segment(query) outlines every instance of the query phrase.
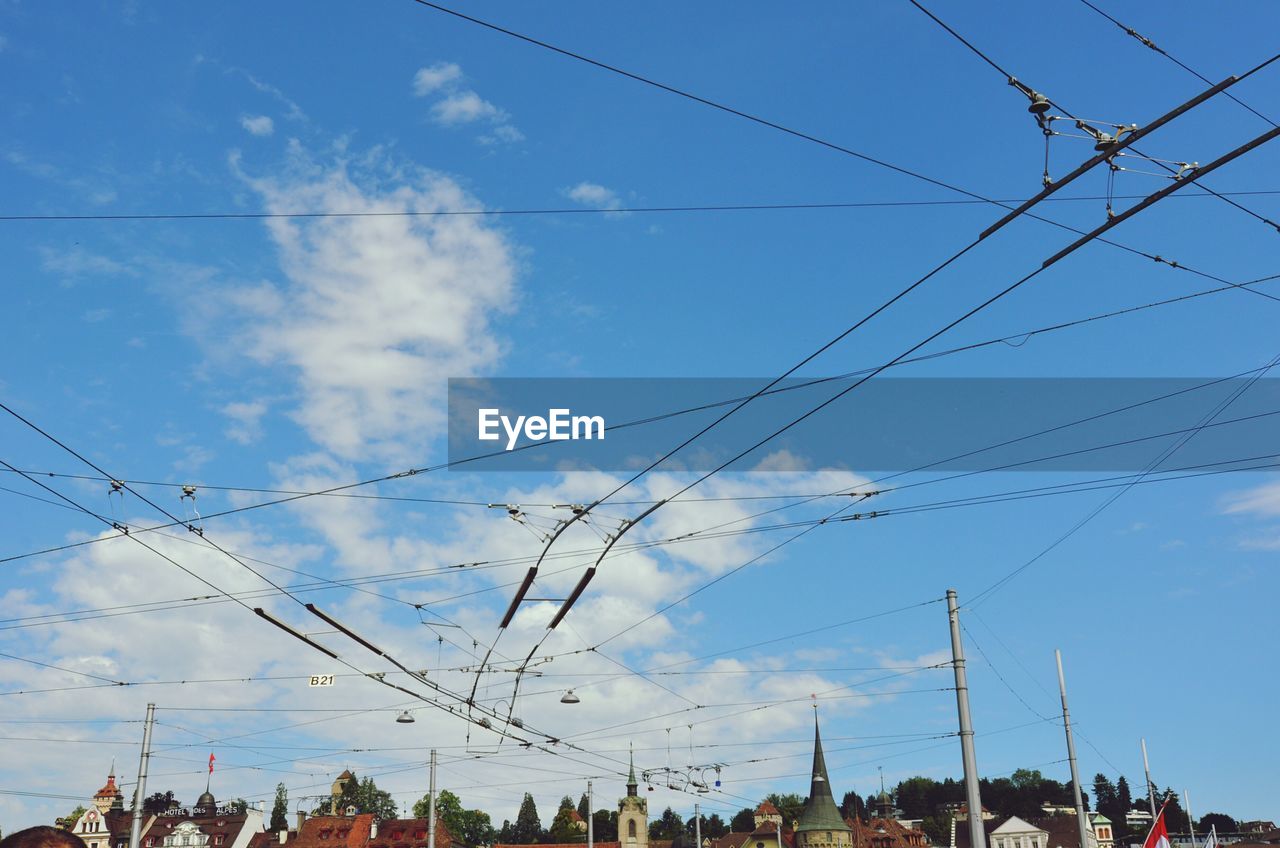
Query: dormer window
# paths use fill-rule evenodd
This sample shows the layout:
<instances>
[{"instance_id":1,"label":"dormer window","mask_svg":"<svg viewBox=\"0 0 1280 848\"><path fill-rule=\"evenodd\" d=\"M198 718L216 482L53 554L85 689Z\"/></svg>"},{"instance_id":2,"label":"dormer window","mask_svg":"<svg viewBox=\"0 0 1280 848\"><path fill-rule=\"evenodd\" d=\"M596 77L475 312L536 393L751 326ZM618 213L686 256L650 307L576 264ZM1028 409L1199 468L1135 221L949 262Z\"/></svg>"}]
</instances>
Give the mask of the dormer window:
<instances>
[{"instance_id":1,"label":"dormer window","mask_svg":"<svg viewBox=\"0 0 1280 848\"><path fill-rule=\"evenodd\" d=\"M426 838L426 829L419 829L415 831L414 838L416 840L422 840Z\"/></svg>"}]
</instances>

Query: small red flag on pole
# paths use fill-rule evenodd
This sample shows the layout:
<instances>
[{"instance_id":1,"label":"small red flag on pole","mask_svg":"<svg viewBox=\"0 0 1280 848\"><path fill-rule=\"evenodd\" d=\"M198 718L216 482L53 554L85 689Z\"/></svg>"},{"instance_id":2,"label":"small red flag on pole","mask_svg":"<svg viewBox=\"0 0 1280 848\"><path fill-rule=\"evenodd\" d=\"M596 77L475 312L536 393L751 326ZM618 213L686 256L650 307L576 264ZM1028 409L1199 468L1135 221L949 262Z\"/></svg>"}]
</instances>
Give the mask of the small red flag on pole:
<instances>
[{"instance_id":1,"label":"small red flag on pole","mask_svg":"<svg viewBox=\"0 0 1280 848\"><path fill-rule=\"evenodd\" d=\"M1171 844L1169 838L1165 818L1165 808L1163 805L1158 813L1151 829L1144 843L1144 848L1171 848Z\"/></svg>"},{"instance_id":2,"label":"small red flag on pole","mask_svg":"<svg viewBox=\"0 0 1280 848\"><path fill-rule=\"evenodd\" d=\"M212 752L209 757L208 766L208 770L210 774L214 771L215 756Z\"/></svg>"}]
</instances>

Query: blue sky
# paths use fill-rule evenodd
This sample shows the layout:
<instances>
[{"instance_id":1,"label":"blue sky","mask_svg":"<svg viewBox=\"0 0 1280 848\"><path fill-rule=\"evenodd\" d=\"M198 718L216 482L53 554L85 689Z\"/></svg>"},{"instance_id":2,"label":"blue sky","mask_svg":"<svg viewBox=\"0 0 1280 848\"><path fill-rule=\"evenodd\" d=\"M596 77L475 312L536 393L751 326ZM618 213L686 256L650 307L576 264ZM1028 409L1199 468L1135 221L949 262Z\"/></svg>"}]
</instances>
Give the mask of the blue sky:
<instances>
[{"instance_id":1,"label":"blue sky","mask_svg":"<svg viewBox=\"0 0 1280 848\"><path fill-rule=\"evenodd\" d=\"M179 484L193 484L201 516L268 498L229 487L309 491L443 461L448 377L773 377L971 240L1002 212L984 204L666 213L616 211L636 207L934 201L962 196L406 2L380 4L0 4L0 68L11 84L0 108L0 212L11 215L594 209L590 214L294 219L1 221L7 331L0 338L0 400L120 479L189 521ZM131 781L145 702L159 705L161 759L149 786L195 798L210 748L219 754L214 793L267 799L279 780L304 797L348 766L409 802L425 792L425 748L442 749L442 784L502 822L532 790L548 824L556 801L594 777L601 804L621 790L617 761L632 743L641 769L721 762L726 794L701 801L725 816L769 791L804 791L809 692L873 693L822 701L835 788L872 792L878 777L960 776L954 739L954 701L945 670L946 616L936 599L953 586L964 601L1030 560L1113 493L1105 490L824 526L609 643L625 666L715 672L637 679L602 657L579 653L786 539L778 530L647 549L611 561L544 649L553 654L516 703L528 725L585 737L590 756L496 750L457 719L358 677L315 691L296 676L343 670L228 602L68 621L64 612L188 598L211 590L127 538L2 563L0 652L60 668L3 660L3 685L4 699L0 787L49 797L0 796L5 832L62 814L98 787L113 756ZM1027 765L1066 779L1051 652L1063 649L1086 782L1098 771L1141 783L1138 738L1146 737L1157 783L1191 791L1195 811L1274 819L1273 656L1280 483L1256 471L1137 486L968 615L979 766L993 776ZM905 1L800 10L750 2L619 7L558 2L466 4L464 11L991 198L1024 198L1038 189L1045 147L1019 93ZM429 473L356 491L481 505L314 498L201 522L206 536L150 534L154 546L223 590L253 592L267 583L207 544L216 542L276 582L375 581L302 593L452 688L471 686L472 641L487 647L524 564L405 576L403 572L537 554L539 536L482 504L586 502L614 488L617 475ZM1262 366L1275 356L1275 302L1233 290L899 369L898 377L1219 377ZM1021 79L1084 117L1143 125L1206 86L1074 0L1045 4L937 4L936 12ZM1095 242L935 342L935 351L1221 286L1219 282ZM1029 271L1074 238L1042 222L1019 220L800 372L827 376L884 362ZM1234 283L1274 274L1275 229L1191 187L1112 231L1113 240ZM1214 8L1137 3L1112 11L1209 79L1243 72L1271 55L1276 12L1261 2ZM866 482L858 467L717 476L688 496L737 500L671 503L630 538L653 541L728 521L766 525L755 497L828 492ZM4 557L116 534L7 471L0 523ZM1205 163L1270 126L1219 96L1141 144L1148 156ZM885 509L1100 476L990 473L873 499ZM6 415L0 457L20 469L94 476L88 466ZM134 494L111 498L106 481L44 476L42 482L113 521L150 527L161 515ZM1271 192L1280 154L1273 143L1208 178L1219 192ZM542 634L550 606L529 604L499 643L506 657L522 656ZM1231 90L1263 115L1280 117L1274 66ZM1085 230L1105 220L1099 199L1046 203L1042 215ZM690 480L674 469L647 476L618 499L660 499ZM1061 175L1092 152L1083 140L1054 138L1050 166ZM277 594L256 602L310 633L328 629ZM568 591L591 557L537 584L551 596ZM1144 196L1167 181L1125 171L1116 192ZM1259 215L1280 220L1276 194L1234 196ZM650 804L692 811L693 795L658 789ZM755 647L744 646L900 608L883 617ZM1106 192L1101 170L1063 192L1092 198ZM606 533L640 507L614 503L596 528ZM853 394L823 414L874 416ZM561 544L591 552L600 539L577 527ZM509 673L493 672L482 691L509 700ZM340 652L366 672L387 669L344 643ZM820 501L782 514L803 521L836 508ZM94 689L85 674L153 685ZM564 512L529 508L544 525ZM416 725L391 720L414 705ZM576 685L582 704L558 703Z\"/></svg>"}]
</instances>

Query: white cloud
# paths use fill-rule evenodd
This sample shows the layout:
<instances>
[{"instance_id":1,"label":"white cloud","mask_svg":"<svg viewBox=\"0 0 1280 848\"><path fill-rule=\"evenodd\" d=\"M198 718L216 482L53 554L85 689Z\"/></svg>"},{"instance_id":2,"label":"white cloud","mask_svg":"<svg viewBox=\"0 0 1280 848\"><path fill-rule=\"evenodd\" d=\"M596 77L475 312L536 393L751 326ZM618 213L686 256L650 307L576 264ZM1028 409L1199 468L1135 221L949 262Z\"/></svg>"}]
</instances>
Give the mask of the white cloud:
<instances>
[{"instance_id":1,"label":"white cloud","mask_svg":"<svg viewBox=\"0 0 1280 848\"><path fill-rule=\"evenodd\" d=\"M490 129L476 138L484 145L512 144L524 140L524 134L511 123L505 111L462 84L464 77L462 69L456 63L440 62L420 69L414 75L413 92L416 97L438 96L429 111L430 119L440 125L453 128L479 123L490 124Z\"/></svg>"},{"instance_id":2,"label":"white cloud","mask_svg":"<svg viewBox=\"0 0 1280 848\"><path fill-rule=\"evenodd\" d=\"M477 140L486 145L513 144L524 140L525 136L519 129L509 124L499 124L489 133L479 136Z\"/></svg>"},{"instance_id":3,"label":"white cloud","mask_svg":"<svg viewBox=\"0 0 1280 848\"><path fill-rule=\"evenodd\" d=\"M260 439L262 434L261 419L267 410L267 402L260 400L248 402L233 402L224 406L220 411L231 420L224 433L232 440L244 445L252 444Z\"/></svg>"},{"instance_id":4,"label":"white cloud","mask_svg":"<svg viewBox=\"0 0 1280 848\"><path fill-rule=\"evenodd\" d=\"M273 134L274 130L274 123L271 117L264 115L250 116L246 115L241 117L241 124L243 128L251 134L257 136L269 136Z\"/></svg>"},{"instance_id":5,"label":"white cloud","mask_svg":"<svg viewBox=\"0 0 1280 848\"><path fill-rule=\"evenodd\" d=\"M1280 528L1271 528L1261 534L1256 534L1240 541L1238 547L1243 550L1258 551L1280 551Z\"/></svg>"},{"instance_id":6,"label":"white cloud","mask_svg":"<svg viewBox=\"0 0 1280 848\"><path fill-rule=\"evenodd\" d=\"M506 238L479 218L457 217L387 217L272 220L269 228L280 254L286 283L257 289L246 307L249 353L262 363L287 367L298 375L300 404L292 413L315 443L342 459L420 460L428 444L443 435L445 377L474 375L495 365L503 347L489 327L493 317L510 308L515 290L515 261ZM298 209L382 212L469 208L479 204L450 179L418 169L398 170L375 153L363 161L319 166L295 149L292 171L283 178L246 179L262 196L268 210Z\"/></svg>"},{"instance_id":7,"label":"white cloud","mask_svg":"<svg viewBox=\"0 0 1280 848\"><path fill-rule=\"evenodd\" d=\"M416 96L423 97L458 81L462 78L461 68L455 63L440 62L430 66L419 69L414 77L413 88Z\"/></svg>"},{"instance_id":8,"label":"white cloud","mask_svg":"<svg viewBox=\"0 0 1280 848\"><path fill-rule=\"evenodd\" d=\"M41 265L44 270L75 279L87 277L134 275L132 269L114 259L87 251L77 246L63 250L46 247L39 248L41 256Z\"/></svg>"},{"instance_id":9,"label":"white cloud","mask_svg":"<svg viewBox=\"0 0 1280 848\"><path fill-rule=\"evenodd\" d=\"M1280 482L1273 482L1229 495L1224 501L1222 511L1226 514L1243 514L1258 517L1273 517L1280 516Z\"/></svg>"},{"instance_id":10,"label":"white cloud","mask_svg":"<svg viewBox=\"0 0 1280 848\"><path fill-rule=\"evenodd\" d=\"M434 120L446 126L456 126L482 120L499 120L505 117L504 113L491 103L485 100L473 91L465 90L450 94L432 106L431 113Z\"/></svg>"},{"instance_id":11,"label":"white cloud","mask_svg":"<svg viewBox=\"0 0 1280 848\"><path fill-rule=\"evenodd\" d=\"M582 205L594 208L615 209L621 207L621 200L615 191L597 183L584 181L562 190L562 194L571 200Z\"/></svg>"}]
</instances>

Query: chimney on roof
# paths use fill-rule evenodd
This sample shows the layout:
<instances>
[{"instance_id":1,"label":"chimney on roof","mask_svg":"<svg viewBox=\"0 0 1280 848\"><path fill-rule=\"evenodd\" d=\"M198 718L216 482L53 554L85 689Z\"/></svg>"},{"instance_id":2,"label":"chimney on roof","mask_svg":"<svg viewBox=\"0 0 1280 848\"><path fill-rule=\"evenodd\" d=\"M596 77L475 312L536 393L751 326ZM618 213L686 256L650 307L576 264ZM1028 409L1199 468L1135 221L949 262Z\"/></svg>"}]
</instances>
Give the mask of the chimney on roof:
<instances>
[{"instance_id":1,"label":"chimney on roof","mask_svg":"<svg viewBox=\"0 0 1280 848\"><path fill-rule=\"evenodd\" d=\"M371 840L377 837L378 833L378 827L379 821L376 816L371 820L370 831L370 838Z\"/></svg>"},{"instance_id":2,"label":"chimney on roof","mask_svg":"<svg viewBox=\"0 0 1280 848\"><path fill-rule=\"evenodd\" d=\"M302 827L307 817L307 813L302 810L297 810L297 830L300 836L301 834Z\"/></svg>"},{"instance_id":3,"label":"chimney on roof","mask_svg":"<svg viewBox=\"0 0 1280 848\"><path fill-rule=\"evenodd\" d=\"M286 827L278 832L279 842L282 845L286 843L288 836L288 831Z\"/></svg>"}]
</instances>

